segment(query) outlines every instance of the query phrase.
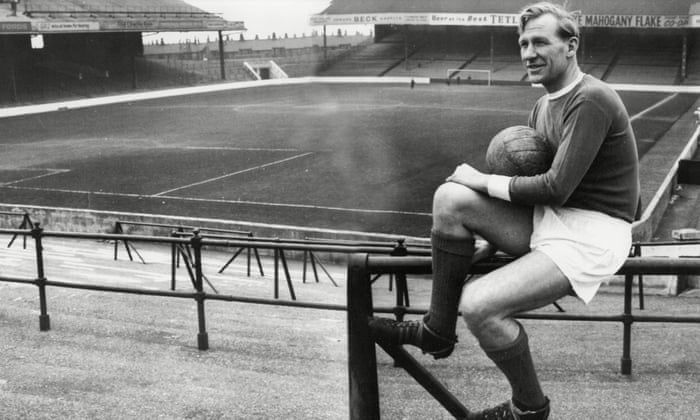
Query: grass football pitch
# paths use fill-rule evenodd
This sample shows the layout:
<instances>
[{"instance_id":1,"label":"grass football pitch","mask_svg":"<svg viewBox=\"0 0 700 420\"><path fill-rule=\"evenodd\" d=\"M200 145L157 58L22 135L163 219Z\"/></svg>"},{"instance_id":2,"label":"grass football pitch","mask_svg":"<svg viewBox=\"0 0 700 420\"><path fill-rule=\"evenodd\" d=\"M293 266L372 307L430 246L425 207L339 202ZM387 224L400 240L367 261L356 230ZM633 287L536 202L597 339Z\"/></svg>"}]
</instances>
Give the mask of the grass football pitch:
<instances>
[{"instance_id":1,"label":"grass football pitch","mask_svg":"<svg viewBox=\"0 0 700 420\"><path fill-rule=\"evenodd\" d=\"M531 105L544 92L540 89L520 86L458 86L429 85L419 86L315 85L263 87L109 105L2 119L0 179L4 203L222 219L296 226L418 236L426 236L430 226L430 207L433 191L460 162L468 162L482 169L488 140L503 127L526 123ZM620 92L630 112L641 156L651 149L676 120L694 104L698 95L649 92Z\"/></svg>"}]
</instances>

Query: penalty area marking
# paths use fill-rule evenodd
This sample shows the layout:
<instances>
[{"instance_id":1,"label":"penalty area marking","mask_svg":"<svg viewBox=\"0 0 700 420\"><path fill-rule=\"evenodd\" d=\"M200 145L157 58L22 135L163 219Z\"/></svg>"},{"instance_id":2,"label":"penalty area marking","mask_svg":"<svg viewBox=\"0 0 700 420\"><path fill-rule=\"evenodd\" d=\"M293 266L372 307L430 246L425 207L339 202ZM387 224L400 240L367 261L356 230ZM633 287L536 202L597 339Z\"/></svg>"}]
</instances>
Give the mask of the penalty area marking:
<instances>
[{"instance_id":1,"label":"penalty area marking","mask_svg":"<svg viewBox=\"0 0 700 420\"><path fill-rule=\"evenodd\" d=\"M193 183L183 186L160 192L152 195L152 197L159 197L172 192L208 183L216 181L240 174L249 172L264 168L307 156L311 155L315 152L308 152L297 155L253 167L216 177Z\"/></svg>"},{"instance_id":2,"label":"penalty area marking","mask_svg":"<svg viewBox=\"0 0 700 420\"><path fill-rule=\"evenodd\" d=\"M0 185L5 186L12 185L31 180L33 180L50 176L63 173L70 172L70 169L61 169L39 168L19 168L15 169L11 169L9 170L22 171L48 171L45 173L38 175L27 177L12 181L0 183Z\"/></svg>"}]
</instances>

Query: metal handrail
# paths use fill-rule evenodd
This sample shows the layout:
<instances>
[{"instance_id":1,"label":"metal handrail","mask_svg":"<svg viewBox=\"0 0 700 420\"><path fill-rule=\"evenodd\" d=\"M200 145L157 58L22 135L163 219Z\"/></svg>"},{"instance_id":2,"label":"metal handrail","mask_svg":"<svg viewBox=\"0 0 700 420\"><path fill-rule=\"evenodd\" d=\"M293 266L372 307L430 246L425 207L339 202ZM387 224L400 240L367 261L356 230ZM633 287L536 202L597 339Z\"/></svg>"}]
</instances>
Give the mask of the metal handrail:
<instances>
[{"instance_id":1,"label":"metal handrail","mask_svg":"<svg viewBox=\"0 0 700 420\"><path fill-rule=\"evenodd\" d=\"M379 273L425 274L431 273L431 259L423 257L389 257L364 254L356 254L351 257L348 267L347 302L348 336L348 353L350 419L380 418L375 343L370 334L368 319L376 312L392 312L400 316L409 313L421 314L426 311L402 307L386 308L374 308L372 300L371 275ZM575 321L579 320L623 323L623 350L621 360L621 374L630 375L632 368L631 351L631 327L634 322L659 322L700 323L700 316L634 315L632 311L632 285L634 276L641 274L691 274L700 275L700 258L667 258L634 256L628 258L618 273L625 276L624 307L622 314L608 315L582 315L555 313L519 313L518 318ZM400 346L395 346L382 342L376 342L448 411L457 418L468 418L469 411L446 387ZM484 273L508 263L508 259L486 261L474 265L472 272Z\"/></svg>"}]
</instances>

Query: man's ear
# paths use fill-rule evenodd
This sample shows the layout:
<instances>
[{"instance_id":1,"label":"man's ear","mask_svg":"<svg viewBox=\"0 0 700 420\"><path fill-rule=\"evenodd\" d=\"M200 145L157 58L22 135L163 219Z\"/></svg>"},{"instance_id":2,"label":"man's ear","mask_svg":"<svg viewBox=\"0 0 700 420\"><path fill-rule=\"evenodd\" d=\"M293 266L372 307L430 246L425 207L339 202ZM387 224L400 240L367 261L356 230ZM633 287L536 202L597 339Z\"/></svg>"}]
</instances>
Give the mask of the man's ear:
<instances>
[{"instance_id":1,"label":"man's ear","mask_svg":"<svg viewBox=\"0 0 700 420\"><path fill-rule=\"evenodd\" d=\"M579 41L578 37L569 37L567 45L568 43L567 57L575 57L579 46Z\"/></svg>"}]
</instances>

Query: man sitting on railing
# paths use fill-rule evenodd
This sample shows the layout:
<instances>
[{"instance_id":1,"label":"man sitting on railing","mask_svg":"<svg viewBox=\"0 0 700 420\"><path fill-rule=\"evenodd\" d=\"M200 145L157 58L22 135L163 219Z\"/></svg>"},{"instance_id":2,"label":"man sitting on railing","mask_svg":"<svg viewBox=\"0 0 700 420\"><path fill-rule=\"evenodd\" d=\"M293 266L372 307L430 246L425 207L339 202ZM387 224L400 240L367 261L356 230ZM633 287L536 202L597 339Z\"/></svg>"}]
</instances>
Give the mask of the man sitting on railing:
<instances>
[{"instance_id":1,"label":"man sitting on railing","mask_svg":"<svg viewBox=\"0 0 700 420\"><path fill-rule=\"evenodd\" d=\"M594 297L602 281L614 274L626 260L631 244L631 226L639 201L638 156L628 113L616 92L600 81L580 71L576 56L579 43L579 31L574 17L557 5L539 3L525 8L519 17L519 41L521 56L531 83L541 83L547 92L534 106L528 124L545 135L556 151L553 163L546 173L530 177L507 177L484 174L466 164L460 165L435 194L433 204L432 252L433 282L429 311L422 321L398 321L374 317L369 323L375 340L391 344L411 344L438 358L450 356L457 341L455 334L458 308L487 355L506 376L512 387L512 398L499 406L472 415L475 419L547 419L549 414L549 401L542 391L530 354L527 335L521 324L514 319L515 314L545 306L569 294L574 294L587 303ZM464 284L475 254L474 238L477 234L502 251L519 258L501 268Z\"/></svg>"}]
</instances>

